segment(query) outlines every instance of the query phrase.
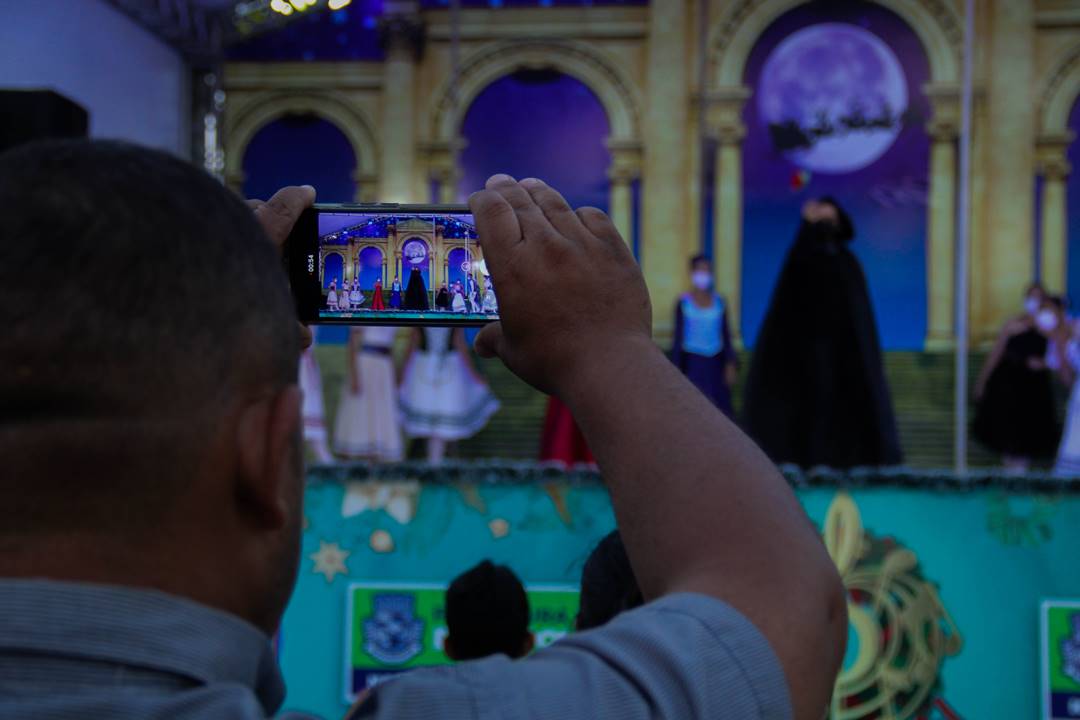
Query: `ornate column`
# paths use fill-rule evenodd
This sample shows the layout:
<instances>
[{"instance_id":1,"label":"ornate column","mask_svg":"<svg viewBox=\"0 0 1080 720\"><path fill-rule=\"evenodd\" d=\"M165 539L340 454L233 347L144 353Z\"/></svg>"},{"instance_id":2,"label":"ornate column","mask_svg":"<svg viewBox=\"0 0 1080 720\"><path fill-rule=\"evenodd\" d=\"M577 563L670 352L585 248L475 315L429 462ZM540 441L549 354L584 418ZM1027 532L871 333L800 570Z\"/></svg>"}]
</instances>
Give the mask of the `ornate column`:
<instances>
[{"instance_id":1,"label":"ornate column","mask_svg":"<svg viewBox=\"0 0 1080 720\"><path fill-rule=\"evenodd\" d=\"M441 204L457 204L459 200L459 190L458 185L461 176L458 166L458 159L462 150L466 147L467 143L463 138L457 138L448 142L432 142L425 145L423 149L426 156L428 169L428 176L434 187L434 200Z\"/></svg>"},{"instance_id":2,"label":"ornate column","mask_svg":"<svg viewBox=\"0 0 1080 720\"><path fill-rule=\"evenodd\" d=\"M716 290L726 298L729 326L735 346L742 347L741 328L741 294L743 207L742 141L745 136L745 128L742 122L743 107L751 92L747 87L734 87L714 91L705 96L707 121L711 134L717 142L715 154L715 173L713 207L713 262Z\"/></svg>"},{"instance_id":3,"label":"ornate column","mask_svg":"<svg viewBox=\"0 0 1080 720\"><path fill-rule=\"evenodd\" d=\"M355 202L364 203L376 202L378 199L378 179L377 175L364 173L358 169L353 173L352 177L355 184Z\"/></svg>"},{"instance_id":4,"label":"ornate column","mask_svg":"<svg viewBox=\"0 0 1080 720\"><path fill-rule=\"evenodd\" d=\"M394 3L407 7L395 8L398 12L384 16L380 23L380 33L386 54L382 94L381 131L382 149L379 202L415 202L425 199L415 197L414 183L416 165L414 82L416 62L423 35L423 27L414 14L408 12L408 7L415 3Z\"/></svg>"},{"instance_id":5,"label":"ornate column","mask_svg":"<svg viewBox=\"0 0 1080 720\"><path fill-rule=\"evenodd\" d=\"M664 0L649 5L643 133L644 164L643 168L641 245L640 260L652 297L653 325L659 340L663 341L670 334L674 304L686 281L686 262L696 249L691 247L692 240L688 229L690 221L685 202L688 156L695 144L687 141L689 126L689 58L686 46L688 35L688 0Z\"/></svg>"},{"instance_id":6,"label":"ornate column","mask_svg":"<svg viewBox=\"0 0 1080 720\"><path fill-rule=\"evenodd\" d=\"M227 171L225 177L225 182L226 186L244 198L243 187L246 180L246 174L239 170L235 171Z\"/></svg>"},{"instance_id":7,"label":"ornate column","mask_svg":"<svg viewBox=\"0 0 1080 720\"><path fill-rule=\"evenodd\" d=\"M1028 283L1034 278L1033 201L1035 119L1034 104L1034 0L987 3L990 32L983 49L987 59L986 134L979 141L985 154L985 223L981 237L973 236L972 275L984 278L972 295L972 333L976 341L988 340L996 335L1002 323L1016 312Z\"/></svg>"},{"instance_id":8,"label":"ornate column","mask_svg":"<svg viewBox=\"0 0 1080 720\"><path fill-rule=\"evenodd\" d=\"M393 258L393 267L394 277L401 279L400 275L401 267L401 251L396 225L387 224L387 256Z\"/></svg>"},{"instance_id":9,"label":"ornate column","mask_svg":"<svg viewBox=\"0 0 1080 720\"><path fill-rule=\"evenodd\" d=\"M956 143L959 135L959 100L957 87L927 86L925 90L932 104L932 116L927 126L931 141L927 206L927 240L926 263L927 303L927 331L924 348L929 352L949 351L955 346L954 330L956 195L957 151Z\"/></svg>"},{"instance_id":10,"label":"ornate column","mask_svg":"<svg viewBox=\"0 0 1080 720\"><path fill-rule=\"evenodd\" d=\"M1041 223L1041 281L1050 293L1061 294L1067 292L1067 260L1068 254L1066 181L1072 169L1067 159L1067 149L1073 139L1071 133L1067 136L1040 138L1037 148L1037 169L1043 179L1042 190Z\"/></svg>"},{"instance_id":11,"label":"ornate column","mask_svg":"<svg viewBox=\"0 0 1080 720\"><path fill-rule=\"evenodd\" d=\"M641 176L641 149L639 143L628 141L609 140L607 144L612 156L612 162L608 171L609 183L609 215L626 244L633 248L633 202L632 183Z\"/></svg>"}]
</instances>

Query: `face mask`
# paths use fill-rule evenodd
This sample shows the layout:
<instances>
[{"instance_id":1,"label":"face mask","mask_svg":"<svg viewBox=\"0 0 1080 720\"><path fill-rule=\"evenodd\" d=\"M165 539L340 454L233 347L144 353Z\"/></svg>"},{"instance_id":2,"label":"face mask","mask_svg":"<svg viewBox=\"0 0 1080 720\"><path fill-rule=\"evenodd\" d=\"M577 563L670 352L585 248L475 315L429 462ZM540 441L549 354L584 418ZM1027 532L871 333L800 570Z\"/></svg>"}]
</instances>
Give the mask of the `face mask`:
<instances>
[{"instance_id":1,"label":"face mask","mask_svg":"<svg viewBox=\"0 0 1080 720\"><path fill-rule=\"evenodd\" d=\"M709 272L697 271L692 273L691 280L694 287L700 290L707 290L711 288L712 284L712 278Z\"/></svg>"},{"instance_id":2,"label":"face mask","mask_svg":"<svg viewBox=\"0 0 1080 720\"><path fill-rule=\"evenodd\" d=\"M1050 310L1042 310L1037 314L1035 319L1037 327L1044 332L1050 332L1056 328L1058 320L1054 312Z\"/></svg>"},{"instance_id":3,"label":"face mask","mask_svg":"<svg viewBox=\"0 0 1080 720\"><path fill-rule=\"evenodd\" d=\"M1024 303L1024 307L1027 314L1033 316L1037 313L1040 305L1040 300L1035 297L1027 297Z\"/></svg>"}]
</instances>

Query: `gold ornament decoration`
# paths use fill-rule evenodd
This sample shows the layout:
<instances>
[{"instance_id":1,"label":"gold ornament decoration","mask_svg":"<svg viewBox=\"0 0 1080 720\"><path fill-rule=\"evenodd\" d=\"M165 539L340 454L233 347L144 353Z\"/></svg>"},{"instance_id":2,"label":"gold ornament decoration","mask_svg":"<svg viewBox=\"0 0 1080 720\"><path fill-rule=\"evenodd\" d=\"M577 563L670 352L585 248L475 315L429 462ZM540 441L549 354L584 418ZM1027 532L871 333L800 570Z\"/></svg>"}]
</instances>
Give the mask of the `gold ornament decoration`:
<instances>
[{"instance_id":1,"label":"gold ornament decoration","mask_svg":"<svg viewBox=\"0 0 1080 720\"><path fill-rule=\"evenodd\" d=\"M348 575L349 571L346 562L351 552L342 548L335 542L327 542L321 539L319 550L308 556L314 562L313 573L323 575L328 583L332 583L337 575Z\"/></svg>"},{"instance_id":2,"label":"gold ornament decoration","mask_svg":"<svg viewBox=\"0 0 1080 720\"><path fill-rule=\"evenodd\" d=\"M377 553L387 553L392 552L395 548L393 538L387 530L377 529L372 532L369 538L369 545L372 550Z\"/></svg>"},{"instance_id":3,"label":"gold ornament decoration","mask_svg":"<svg viewBox=\"0 0 1080 720\"><path fill-rule=\"evenodd\" d=\"M864 529L858 508L851 496L841 491L833 500L825 521L824 540L847 589L850 632L849 653L835 686L831 715L832 720L907 720L917 717L933 701L944 659L960 652L963 640L939 597L935 585L922 577L915 553L890 538L879 538Z\"/></svg>"}]
</instances>

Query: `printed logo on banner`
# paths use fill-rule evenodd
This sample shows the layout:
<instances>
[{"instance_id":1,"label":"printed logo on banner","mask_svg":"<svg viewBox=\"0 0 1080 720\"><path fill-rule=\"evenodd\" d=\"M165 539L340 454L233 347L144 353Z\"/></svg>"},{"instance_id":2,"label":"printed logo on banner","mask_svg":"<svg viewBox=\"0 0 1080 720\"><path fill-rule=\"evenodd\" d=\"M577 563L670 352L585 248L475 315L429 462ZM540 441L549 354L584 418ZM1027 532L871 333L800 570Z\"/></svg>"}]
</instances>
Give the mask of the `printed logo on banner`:
<instances>
[{"instance_id":1,"label":"printed logo on banner","mask_svg":"<svg viewBox=\"0 0 1080 720\"><path fill-rule=\"evenodd\" d=\"M346 640L344 690L346 702L352 702L360 692L405 671L450 663L442 649L447 633L445 618L445 586L436 584L404 583L355 583L349 586L346 607ZM526 588L530 606L530 629L535 635L537 649L551 644L572 630L578 607L578 590L571 586L530 586Z\"/></svg>"},{"instance_id":2,"label":"printed logo on banner","mask_svg":"<svg viewBox=\"0 0 1080 720\"><path fill-rule=\"evenodd\" d=\"M415 597L405 594L381 594L373 596L374 614L362 623L365 640L365 649L371 656L384 663L393 665L406 662L419 654L422 648L421 639L425 623L414 616Z\"/></svg>"},{"instance_id":3,"label":"printed logo on banner","mask_svg":"<svg viewBox=\"0 0 1080 720\"><path fill-rule=\"evenodd\" d=\"M1043 696L1042 701L1044 720L1065 720L1080 717L1080 601L1049 600L1041 604L1041 655Z\"/></svg>"}]
</instances>

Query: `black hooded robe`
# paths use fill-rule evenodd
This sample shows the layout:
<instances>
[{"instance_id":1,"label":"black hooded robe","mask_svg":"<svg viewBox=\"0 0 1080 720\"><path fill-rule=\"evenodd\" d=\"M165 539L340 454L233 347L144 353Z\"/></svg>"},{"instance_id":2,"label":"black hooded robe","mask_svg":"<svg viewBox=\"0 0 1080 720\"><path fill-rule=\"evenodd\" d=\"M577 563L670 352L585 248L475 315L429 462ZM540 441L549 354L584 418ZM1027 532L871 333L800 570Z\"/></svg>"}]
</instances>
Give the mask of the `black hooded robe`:
<instances>
[{"instance_id":1,"label":"black hooded robe","mask_svg":"<svg viewBox=\"0 0 1080 720\"><path fill-rule=\"evenodd\" d=\"M804 222L786 259L756 343L744 398L744 429L775 462L810 467L822 465L842 469L860 466L898 465L902 459L890 395L885 378L875 318L861 266L846 244L855 236L849 217L836 205L840 219L836 225Z\"/></svg>"},{"instance_id":2,"label":"black hooded robe","mask_svg":"<svg viewBox=\"0 0 1080 720\"><path fill-rule=\"evenodd\" d=\"M429 305L428 294L420 270L414 267L411 271L405 293L404 310L421 311L425 311L429 310Z\"/></svg>"}]
</instances>

